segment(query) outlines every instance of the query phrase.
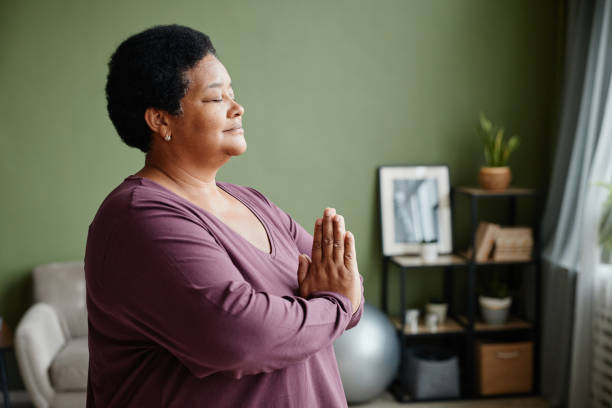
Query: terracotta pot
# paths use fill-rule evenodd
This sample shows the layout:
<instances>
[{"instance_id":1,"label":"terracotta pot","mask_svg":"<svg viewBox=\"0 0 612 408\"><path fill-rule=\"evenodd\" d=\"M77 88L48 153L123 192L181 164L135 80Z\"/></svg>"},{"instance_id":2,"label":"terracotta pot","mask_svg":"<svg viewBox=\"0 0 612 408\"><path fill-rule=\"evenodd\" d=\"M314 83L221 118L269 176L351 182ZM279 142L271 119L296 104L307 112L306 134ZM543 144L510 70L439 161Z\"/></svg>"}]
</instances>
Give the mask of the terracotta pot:
<instances>
[{"instance_id":1,"label":"terracotta pot","mask_svg":"<svg viewBox=\"0 0 612 408\"><path fill-rule=\"evenodd\" d=\"M479 182L482 188L489 191L503 191L509 186L511 179L511 171L509 166L501 167L488 167L484 166L480 168L479 177Z\"/></svg>"}]
</instances>

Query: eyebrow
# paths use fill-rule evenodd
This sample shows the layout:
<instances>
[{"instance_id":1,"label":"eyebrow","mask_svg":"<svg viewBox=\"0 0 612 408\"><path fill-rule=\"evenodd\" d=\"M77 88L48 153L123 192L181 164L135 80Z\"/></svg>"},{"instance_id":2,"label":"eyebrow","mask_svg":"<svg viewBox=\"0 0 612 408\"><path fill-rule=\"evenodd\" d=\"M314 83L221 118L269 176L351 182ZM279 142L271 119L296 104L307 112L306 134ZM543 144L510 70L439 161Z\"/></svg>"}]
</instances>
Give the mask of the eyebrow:
<instances>
[{"instance_id":1,"label":"eyebrow","mask_svg":"<svg viewBox=\"0 0 612 408\"><path fill-rule=\"evenodd\" d=\"M215 82L210 84L209 84L207 88L211 88L220 87L223 85L221 82ZM229 84L230 88L232 87L232 83Z\"/></svg>"}]
</instances>

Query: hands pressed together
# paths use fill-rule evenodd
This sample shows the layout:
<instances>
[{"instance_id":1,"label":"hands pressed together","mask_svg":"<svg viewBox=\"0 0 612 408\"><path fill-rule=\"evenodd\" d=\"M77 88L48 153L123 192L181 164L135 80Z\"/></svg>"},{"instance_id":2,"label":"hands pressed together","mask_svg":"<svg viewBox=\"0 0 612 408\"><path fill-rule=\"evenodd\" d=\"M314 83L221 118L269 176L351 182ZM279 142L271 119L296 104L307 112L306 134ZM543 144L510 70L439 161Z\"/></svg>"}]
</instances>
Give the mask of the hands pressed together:
<instances>
[{"instance_id":1,"label":"hands pressed together","mask_svg":"<svg viewBox=\"0 0 612 408\"><path fill-rule=\"evenodd\" d=\"M298 277L299 295L306 298L315 291L331 291L345 295L350 299L354 313L358 310L361 300L361 285L357 262L354 237L352 233L345 230L344 218L336 213L335 209L326 207L323 218L316 219L313 236L312 259L303 253L299 257Z\"/></svg>"}]
</instances>

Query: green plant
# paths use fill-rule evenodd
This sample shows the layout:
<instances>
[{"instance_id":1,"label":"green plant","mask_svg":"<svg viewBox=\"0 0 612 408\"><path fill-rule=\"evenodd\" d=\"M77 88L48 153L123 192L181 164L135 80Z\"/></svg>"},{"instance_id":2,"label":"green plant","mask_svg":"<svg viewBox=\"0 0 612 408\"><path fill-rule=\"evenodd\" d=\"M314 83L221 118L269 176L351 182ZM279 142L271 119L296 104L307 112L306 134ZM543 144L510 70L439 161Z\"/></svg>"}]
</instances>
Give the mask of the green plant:
<instances>
[{"instance_id":1,"label":"green plant","mask_svg":"<svg viewBox=\"0 0 612 408\"><path fill-rule=\"evenodd\" d=\"M502 167L507 165L508 158L512 152L516 150L519 145L520 141L517 135L514 135L506 140L504 137L504 128L496 125L486 118L485 114L480 111L480 128L477 129L477 133L481 136L484 144L484 155L487 166L492 167Z\"/></svg>"},{"instance_id":2,"label":"green plant","mask_svg":"<svg viewBox=\"0 0 612 408\"><path fill-rule=\"evenodd\" d=\"M605 263L612 263L612 184L608 184L599 182L596 185L609 189L609 194L605 202L604 201L599 227L599 242L602 248L601 261Z\"/></svg>"},{"instance_id":3,"label":"green plant","mask_svg":"<svg viewBox=\"0 0 612 408\"><path fill-rule=\"evenodd\" d=\"M420 243L423 244L437 243L438 242L437 238L434 238L429 240L423 239L422 239Z\"/></svg>"},{"instance_id":4,"label":"green plant","mask_svg":"<svg viewBox=\"0 0 612 408\"><path fill-rule=\"evenodd\" d=\"M500 275L500 271L494 270L483 274L482 279L479 280L479 294L483 296L497 298L505 298L512 295L509 285L504 281Z\"/></svg>"}]
</instances>

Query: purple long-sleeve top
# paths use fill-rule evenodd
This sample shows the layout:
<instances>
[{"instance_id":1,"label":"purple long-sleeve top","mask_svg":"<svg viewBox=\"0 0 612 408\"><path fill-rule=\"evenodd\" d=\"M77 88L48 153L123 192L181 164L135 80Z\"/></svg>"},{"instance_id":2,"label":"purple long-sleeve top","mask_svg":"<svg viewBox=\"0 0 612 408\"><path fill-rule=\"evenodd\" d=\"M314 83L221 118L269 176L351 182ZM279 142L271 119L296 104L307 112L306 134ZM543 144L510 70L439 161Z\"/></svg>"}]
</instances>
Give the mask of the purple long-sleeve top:
<instances>
[{"instance_id":1,"label":"purple long-sleeve top","mask_svg":"<svg viewBox=\"0 0 612 408\"><path fill-rule=\"evenodd\" d=\"M363 297L358 311L353 314L350 299L338 293L319 290L306 299L299 296L297 279L298 255L303 252L311 256L312 236L286 213L255 189L221 182L217 186L241 201L259 218L269 237L271 254L260 250L213 215L151 180L130 175L104 200L89 228L85 259L86 293L88 316L89 365L87 407L309 407L347 407L332 343L344 332L357 324L363 312Z\"/></svg>"}]
</instances>

